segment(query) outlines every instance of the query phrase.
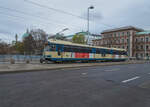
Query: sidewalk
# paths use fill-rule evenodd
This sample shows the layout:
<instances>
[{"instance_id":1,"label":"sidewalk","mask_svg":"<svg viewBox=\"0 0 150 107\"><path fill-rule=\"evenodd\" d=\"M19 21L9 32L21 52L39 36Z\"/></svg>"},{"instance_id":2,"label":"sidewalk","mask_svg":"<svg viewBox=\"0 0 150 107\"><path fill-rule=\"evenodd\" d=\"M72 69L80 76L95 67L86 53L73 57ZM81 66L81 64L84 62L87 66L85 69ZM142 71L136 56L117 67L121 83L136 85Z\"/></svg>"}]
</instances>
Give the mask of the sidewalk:
<instances>
[{"instance_id":1,"label":"sidewalk","mask_svg":"<svg viewBox=\"0 0 150 107\"><path fill-rule=\"evenodd\" d=\"M0 74L7 73L11 73L24 72L35 71L50 70L59 69L70 68L83 67L98 66L106 66L115 65L130 64L137 64L146 63L150 63L147 61L127 61L125 62L103 62L99 63L101 62L97 63L78 63L62 64L0 64Z\"/></svg>"}]
</instances>

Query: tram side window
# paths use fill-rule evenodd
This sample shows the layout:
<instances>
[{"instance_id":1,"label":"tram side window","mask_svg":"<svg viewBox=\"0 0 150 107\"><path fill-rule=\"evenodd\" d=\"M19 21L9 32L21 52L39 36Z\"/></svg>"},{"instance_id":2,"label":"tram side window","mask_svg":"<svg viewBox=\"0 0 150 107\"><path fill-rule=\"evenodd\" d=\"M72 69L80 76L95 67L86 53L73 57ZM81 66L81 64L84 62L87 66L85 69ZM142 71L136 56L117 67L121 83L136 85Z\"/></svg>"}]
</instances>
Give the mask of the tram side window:
<instances>
[{"instance_id":1,"label":"tram side window","mask_svg":"<svg viewBox=\"0 0 150 107\"><path fill-rule=\"evenodd\" d=\"M72 46L69 46L65 45L64 48L64 52L72 52L73 51Z\"/></svg>"},{"instance_id":2,"label":"tram side window","mask_svg":"<svg viewBox=\"0 0 150 107\"><path fill-rule=\"evenodd\" d=\"M86 47L74 46L73 45L73 50L74 52L85 53L90 53L90 49Z\"/></svg>"},{"instance_id":3,"label":"tram side window","mask_svg":"<svg viewBox=\"0 0 150 107\"><path fill-rule=\"evenodd\" d=\"M125 51L123 55L127 55L129 54Z\"/></svg>"},{"instance_id":4,"label":"tram side window","mask_svg":"<svg viewBox=\"0 0 150 107\"><path fill-rule=\"evenodd\" d=\"M117 53L117 51L115 50L113 50L113 54L116 55Z\"/></svg>"},{"instance_id":5,"label":"tram side window","mask_svg":"<svg viewBox=\"0 0 150 107\"><path fill-rule=\"evenodd\" d=\"M124 51L114 51L114 54L119 55L125 55L128 54Z\"/></svg>"},{"instance_id":6,"label":"tram side window","mask_svg":"<svg viewBox=\"0 0 150 107\"><path fill-rule=\"evenodd\" d=\"M80 52L79 48L75 46L72 46L73 53L74 52Z\"/></svg>"},{"instance_id":7,"label":"tram side window","mask_svg":"<svg viewBox=\"0 0 150 107\"><path fill-rule=\"evenodd\" d=\"M96 49L96 53L99 54L101 53L101 50L100 49Z\"/></svg>"},{"instance_id":8,"label":"tram side window","mask_svg":"<svg viewBox=\"0 0 150 107\"><path fill-rule=\"evenodd\" d=\"M122 51L121 54L122 55L127 55L127 52L126 51Z\"/></svg>"},{"instance_id":9,"label":"tram side window","mask_svg":"<svg viewBox=\"0 0 150 107\"><path fill-rule=\"evenodd\" d=\"M121 55L123 53L120 51L114 50L113 53L115 55Z\"/></svg>"},{"instance_id":10,"label":"tram side window","mask_svg":"<svg viewBox=\"0 0 150 107\"><path fill-rule=\"evenodd\" d=\"M111 54L111 50L105 49L105 53L107 54Z\"/></svg>"},{"instance_id":11,"label":"tram side window","mask_svg":"<svg viewBox=\"0 0 150 107\"><path fill-rule=\"evenodd\" d=\"M82 47L81 50L81 52L86 53L92 53L92 48Z\"/></svg>"},{"instance_id":12,"label":"tram side window","mask_svg":"<svg viewBox=\"0 0 150 107\"><path fill-rule=\"evenodd\" d=\"M64 47L64 51L67 52L79 52L80 51L78 47L74 46L67 45L69 46L65 45Z\"/></svg>"},{"instance_id":13,"label":"tram side window","mask_svg":"<svg viewBox=\"0 0 150 107\"><path fill-rule=\"evenodd\" d=\"M96 49L96 53L98 54L102 54L102 57L105 57L106 56L106 52L108 52L104 49Z\"/></svg>"},{"instance_id":14,"label":"tram side window","mask_svg":"<svg viewBox=\"0 0 150 107\"><path fill-rule=\"evenodd\" d=\"M85 53L92 53L92 48L85 47L77 46L71 46L67 45L69 46L65 45L64 47L64 51L67 52L72 52Z\"/></svg>"},{"instance_id":15,"label":"tram side window","mask_svg":"<svg viewBox=\"0 0 150 107\"><path fill-rule=\"evenodd\" d=\"M106 57L107 50L105 49L101 49L102 57Z\"/></svg>"},{"instance_id":16,"label":"tram side window","mask_svg":"<svg viewBox=\"0 0 150 107\"><path fill-rule=\"evenodd\" d=\"M116 54L119 55L123 55L123 51L116 51Z\"/></svg>"},{"instance_id":17,"label":"tram side window","mask_svg":"<svg viewBox=\"0 0 150 107\"><path fill-rule=\"evenodd\" d=\"M123 51L118 51L118 55L123 55Z\"/></svg>"}]
</instances>

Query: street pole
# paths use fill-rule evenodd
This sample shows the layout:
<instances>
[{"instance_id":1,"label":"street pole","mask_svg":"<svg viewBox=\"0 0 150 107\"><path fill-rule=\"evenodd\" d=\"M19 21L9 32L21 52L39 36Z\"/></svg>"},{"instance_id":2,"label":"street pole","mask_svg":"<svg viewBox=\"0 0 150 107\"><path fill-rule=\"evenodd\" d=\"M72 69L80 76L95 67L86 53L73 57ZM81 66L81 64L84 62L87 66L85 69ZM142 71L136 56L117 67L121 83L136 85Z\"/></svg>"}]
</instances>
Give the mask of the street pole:
<instances>
[{"instance_id":1,"label":"street pole","mask_svg":"<svg viewBox=\"0 0 150 107\"><path fill-rule=\"evenodd\" d=\"M131 56L130 53L130 35L128 33L128 48L129 58L129 60Z\"/></svg>"},{"instance_id":2,"label":"street pole","mask_svg":"<svg viewBox=\"0 0 150 107\"><path fill-rule=\"evenodd\" d=\"M89 9L88 7L87 14L87 35L88 33L87 43L88 45L89 35Z\"/></svg>"},{"instance_id":3,"label":"street pole","mask_svg":"<svg viewBox=\"0 0 150 107\"><path fill-rule=\"evenodd\" d=\"M89 16L90 18L89 13L90 9L94 9L94 6L90 6L89 8L88 6L87 13L87 35L88 33L87 44L88 44L90 32L89 34Z\"/></svg>"},{"instance_id":4,"label":"street pole","mask_svg":"<svg viewBox=\"0 0 150 107\"><path fill-rule=\"evenodd\" d=\"M146 53L147 49L146 51L146 36L144 34L144 50L145 50L144 54L145 58L143 59L146 59L147 58Z\"/></svg>"}]
</instances>

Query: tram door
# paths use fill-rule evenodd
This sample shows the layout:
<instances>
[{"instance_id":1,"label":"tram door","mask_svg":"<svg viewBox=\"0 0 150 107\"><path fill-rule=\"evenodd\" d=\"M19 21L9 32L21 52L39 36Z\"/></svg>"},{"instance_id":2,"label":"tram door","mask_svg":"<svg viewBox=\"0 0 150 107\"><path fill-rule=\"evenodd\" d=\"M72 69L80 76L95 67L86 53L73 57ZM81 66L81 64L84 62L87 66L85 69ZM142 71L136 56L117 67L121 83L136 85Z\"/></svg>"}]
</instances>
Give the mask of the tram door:
<instances>
[{"instance_id":1,"label":"tram door","mask_svg":"<svg viewBox=\"0 0 150 107\"><path fill-rule=\"evenodd\" d=\"M96 52L96 49L94 47L92 50L93 58L95 58L96 54L95 56Z\"/></svg>"},{"instance_id":2,"label":"tram door","mask_svg":"<svg viewBox=\"0 0 150 107\"><path fill-rule=\"evenodd\" d=\"M58 58L62 58L63 56L63 46L58 44L56 47L57 54Z\"/></svg>"}]
</instances>

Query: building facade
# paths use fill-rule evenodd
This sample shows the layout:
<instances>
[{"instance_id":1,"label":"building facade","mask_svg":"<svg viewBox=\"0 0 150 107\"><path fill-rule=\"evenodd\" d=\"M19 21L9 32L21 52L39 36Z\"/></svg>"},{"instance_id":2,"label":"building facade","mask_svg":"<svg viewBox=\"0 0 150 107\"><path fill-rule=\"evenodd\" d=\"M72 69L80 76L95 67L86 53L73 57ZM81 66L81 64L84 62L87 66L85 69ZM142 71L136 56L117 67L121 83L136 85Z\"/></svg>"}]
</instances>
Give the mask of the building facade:
<instances>
[{"instance_id":1,"label":"building facade","mask_svg":"<svg viewBox=\"0 0 150 107\"><path fill-rule=\"evenodd\" d=\"M125 26L127 27L123 27L115 29L106 30L101 33L101 39L99 39L93 40L93 45L106 47L121 48L126 49L128 53L128 56L131 57L135 57L139 58L143 57L142 58L146 56L146 55L150 55L148 52L148 50L146 52L145 49L150 49L149 48L150 46L150 39L147 38L150 38L150 34L147 32L146 32L142 29L131 26Z\"/></svg>"},{"instance_id":2,"label":"building facade","mask_svg":"<svg viewBox=\"0 0 150 107\"><path fill-rule=\"evenodd\" d=\"M136 33L136 35L134 37L133 52L133 56L135 56L137 58L148 58L149 60L150 54L150 31L145 31L141 32Z\"/></svg>"}]
</instances>

